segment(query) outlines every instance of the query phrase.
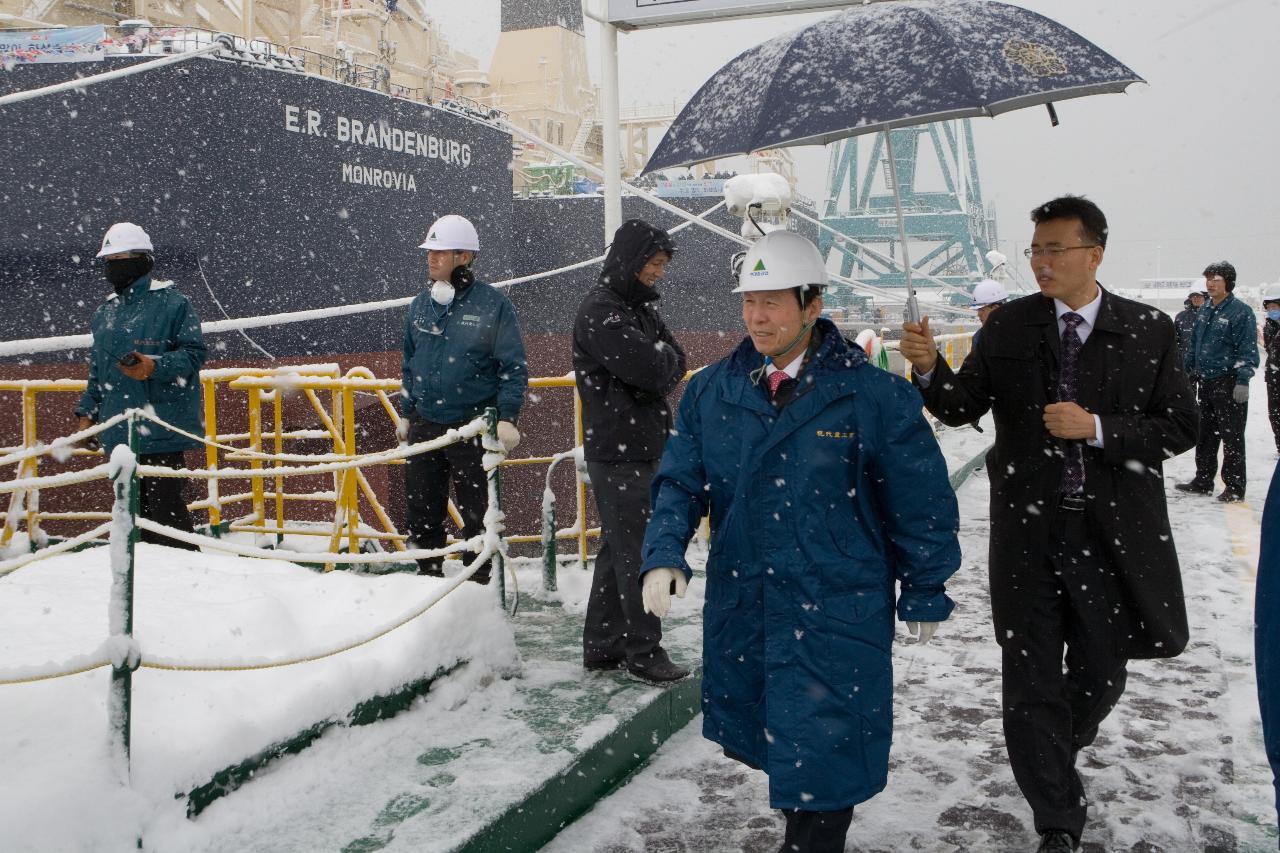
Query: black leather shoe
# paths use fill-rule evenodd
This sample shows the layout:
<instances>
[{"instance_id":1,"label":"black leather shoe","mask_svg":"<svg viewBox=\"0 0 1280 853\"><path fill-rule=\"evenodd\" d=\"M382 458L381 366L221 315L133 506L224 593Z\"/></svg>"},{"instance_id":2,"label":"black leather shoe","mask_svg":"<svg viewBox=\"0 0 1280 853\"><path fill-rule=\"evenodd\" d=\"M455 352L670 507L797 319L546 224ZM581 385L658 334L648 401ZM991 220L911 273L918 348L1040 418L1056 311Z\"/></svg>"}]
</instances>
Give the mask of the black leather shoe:
<instances>
[{"instance_id":1,"label":"black leather shoe","mask_svg":"<svg viewBox=\"0 0 1280 853\"><path fill-rule=\"evenodd\" d=\"M690 671L672 662L665 651L658 648L647 654L628 659L626 663L626 669L632 676L644 681L655 684L665 684L678 681L688 676Z\"/></svg>"},{"instance_id":2,"label":"black leather shoe","mask_svg":"<svg viewBox=\"0 0 1280 853\"><path fill-rule=\"evenodd\" d=\"M1243 502L1245 497L1241 494L1225 490L1217 496L1216 500L1220 502L1227 503Z\"/></svg>"},{"instance_id":3,"label":"black leather shoe","mask_svg":"<svg viewBox=\"0 0 1280 853\"><path fill-rule=\"evenodd\" d=\"M1069 832L1053 830L1042 834L1036 853L1071 853L1076 850L1076 844Z\"/></svg>"},{"instance_id":4,"label":"black leather shoe","mask_svg":"<svg viewBox=\"0 0 1280 853\"><path fill-rule=\"evenodd\" d=\"M418 574L428 576L443 578L443 573L441 564L438 560L423 559L417 561L418 569Z\"/></svg>"},{"instance_id":5,"label":"black leather shoe","mask_svg":"<svg viewBox=\"0 0 1280 853\"><path fill-rule=\"evenodd\" d=\"M621 669L625 666L625 660L620 658L605 658L594 660L584 660L583 665L584 669L591 672L604 671L615 671Z\"/></svg>"},{"instance_id":6,"label":"black leather shoe","mask_svg":"<svg viewBox=\"0 0 1280 853\"><path fill-rule=\"evenodd\" d=\"M1187 493L1208 495L1212 493L1212 485L1203 485L1194 480L1186 483L1175 484L1175 489Z\"/></svg>"},{"instance_id":7,"label":"black leather shoe","mask_svg":"<svg viewBox=\"0 0 1280 853\"><path fill-rule=\"evenodd\" d=\"M489 585L491 578L490 568L486 565L485 567L473 573L467 580L473 582L484 585Z\"/></svg>"}]
</instances>

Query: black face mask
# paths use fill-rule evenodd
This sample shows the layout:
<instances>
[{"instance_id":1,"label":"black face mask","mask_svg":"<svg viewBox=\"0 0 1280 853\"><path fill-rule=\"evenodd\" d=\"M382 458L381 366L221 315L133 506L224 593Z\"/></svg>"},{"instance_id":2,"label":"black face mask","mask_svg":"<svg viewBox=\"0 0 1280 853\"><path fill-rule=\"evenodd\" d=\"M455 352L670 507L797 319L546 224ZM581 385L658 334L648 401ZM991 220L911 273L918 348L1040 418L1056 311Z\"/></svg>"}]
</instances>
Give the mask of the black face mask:
<instances>
[{"instance_id":1,"label":"black face mask","mask_svg":"<svg viewBox=\"0 0 1280 853\"><path fill-rule=\"evenodd\" d=\"M117 295L121 294L139 278L151 271L154 265L153 259L149 254L118 259L110 259L105 262L105 277L113 287Z\"/></svg>"}]
</instances>

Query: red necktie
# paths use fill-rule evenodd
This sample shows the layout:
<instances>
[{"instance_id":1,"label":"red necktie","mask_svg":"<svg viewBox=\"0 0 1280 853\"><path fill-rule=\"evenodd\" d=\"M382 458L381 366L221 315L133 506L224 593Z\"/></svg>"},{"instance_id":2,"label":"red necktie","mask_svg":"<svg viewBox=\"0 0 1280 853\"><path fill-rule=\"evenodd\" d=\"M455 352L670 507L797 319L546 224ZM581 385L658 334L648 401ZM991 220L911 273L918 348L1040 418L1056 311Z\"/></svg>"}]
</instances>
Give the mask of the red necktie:
<instances>
[{"instance_id":1,"label":"red necktie","mask_svg":"<svg viewBox=\"0 0 1280 853\"><path fill-rule=\"evenodd\" d=\"M774 398L779 387L783 382L789 378L787 372L783 370L777 370L767 377L770 399Z\"/></svg>"}]
</instances>

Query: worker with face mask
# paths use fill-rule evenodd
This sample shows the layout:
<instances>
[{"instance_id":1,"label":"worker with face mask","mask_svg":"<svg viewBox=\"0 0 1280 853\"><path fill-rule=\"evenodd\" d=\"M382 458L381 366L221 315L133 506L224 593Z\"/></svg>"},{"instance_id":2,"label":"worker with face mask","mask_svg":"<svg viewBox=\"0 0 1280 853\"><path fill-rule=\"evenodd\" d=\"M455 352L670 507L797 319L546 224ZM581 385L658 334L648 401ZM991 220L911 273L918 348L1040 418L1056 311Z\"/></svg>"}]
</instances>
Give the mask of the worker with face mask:
<instances>
[{"instance_id":1,"label":"worker with face mask","mask_svg":"<svg viewBox=\"0 0 1280 853\"><path fill-rule=\"evenodd\" d=\"M92 317L93 348L90 356L88 384L75 411L81 431L132 408L152 410L158 418L189 433L204 434L199 373L207 355L198 316L190 300L167 281L153 280L154 250L150 236L137 224L122 221L108 228L97 256L104 262L104 274L113 291ZM145 478L141 480L140 499L142 517L187 532L195 532L184 497L182 478ZM148 421L138 431L140 464L185 468L185 451L200 447L201 442ZM109 454L116 445L129 443L127 424L122 422L99 434L101 446ZM196 548L150 531L142 531L141 540L186 549Z\"/></svg>"},{"instance_id":2,"label":"worker with face mask","mask_svg":"<svg viewBox=\"0 0 1280 853\"><path fill-rule=\"evenodd\" d=\"M458 215L444 215L433 223L420 247L428 252L428 286L411 303L405 322L403 345L400 440L416 443L437 438L483 414L489 406L498 409L498 437L509 452L521 439L515 426L528 382L526 357L514 307L504 293L476 279L471 268L479 250L478 231L468 219ZM479 437L408 458L405 470L407 529L414 548L439 549L446 544L445 522L450 481L454 489L456 506L463 521L463 538L481 535L487 503L487 479L482 463L483 451ZM442 558L418 560L419 574L442 576ZM469 578L480 583L490 582L489 566L485 565Z\"/></svg>"}]
</instances>

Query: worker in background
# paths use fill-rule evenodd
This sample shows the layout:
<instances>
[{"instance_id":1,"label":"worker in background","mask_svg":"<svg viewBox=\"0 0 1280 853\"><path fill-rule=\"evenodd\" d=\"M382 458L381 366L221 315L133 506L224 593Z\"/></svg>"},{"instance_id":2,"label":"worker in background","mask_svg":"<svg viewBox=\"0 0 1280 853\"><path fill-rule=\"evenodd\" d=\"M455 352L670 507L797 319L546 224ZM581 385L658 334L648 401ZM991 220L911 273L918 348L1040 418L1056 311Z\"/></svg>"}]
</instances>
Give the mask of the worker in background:
<instances>
[{"instance_id":1,"label":"worker in background","mask_svg":"<svg viewBox=\"0 0 1280 853\"><path fill-rule=\"evenodd\" d=\"M514 307L502 291L476 280L471 267L480 249L477 230L467 218L448 214L434 221L419 248L427 250L428 287L412 301L404 323L400 439L414 444L434 439L481 416L488 407L497 407L497 436L509 453L521 439L516 424L528 381L526 356ZM456 507L463 521L462 536L468 540L483 533L488 491L480 437L409 457L404 468L408 535L415 549L439 549L445 547L449 484L453 484ZM419 574L443 577L442 557L418 560ZM484 585L491 581L488 563L468 578Z\"/></svg>"},{"instance_id":2,"label":"worker in background","mask_svg":"<svg viewBox=\"0 0 1280 853\"><path fill-rule=\"evenodd\" d=\"M149 235L135 223L119 222L108 228L96 257L104 262L104 274L113 291L95 312L91 321L93 341L87 386L75 411L81 431L132 408L149 409L157 418L187 432L202 436L204 431L199 372L207 356L199 319L190 300L169 282L152 279L155 252ZM183 493L184 479L173 477L143 477L140 486L140 512L144 518L191 534L195 531ZM137 422L138 464L185 469L185 451L201 447L201 442L150 421ZM101 446L109 454L116 445L129 444L128 426L124 421L99 433ZM150 531L141 531L142 541L198 551L196 547Z\"/></svg>"}]
</instances>

